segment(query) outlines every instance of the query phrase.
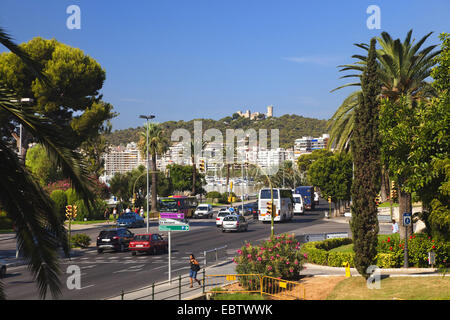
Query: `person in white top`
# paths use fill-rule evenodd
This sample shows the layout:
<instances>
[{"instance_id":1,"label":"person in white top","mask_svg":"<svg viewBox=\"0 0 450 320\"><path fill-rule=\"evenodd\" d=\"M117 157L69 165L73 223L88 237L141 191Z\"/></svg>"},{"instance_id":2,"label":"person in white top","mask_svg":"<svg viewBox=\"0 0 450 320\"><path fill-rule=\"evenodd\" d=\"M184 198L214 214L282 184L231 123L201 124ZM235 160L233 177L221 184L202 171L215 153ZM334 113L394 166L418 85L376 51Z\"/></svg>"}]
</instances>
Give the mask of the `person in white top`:
<instances>
[{"instance_id":1,"label":"person in white top","mask_svg":"<svg viewBox=\"0 0 450 320\"><path fill-rule=\"evenodd\" d=\"M397 222L393 219L392 222L392 233L398 233L399 229Z\"/></svg>"},{"instance_id":2,"label":"person in white top","mask_svg":"<svg viewBox=\"0 0 450 320\"><path fill-rule=\"evenodd\" d=\"M140 216L143 217L144 217L144 210L142 206L140 209Z\"/></svg>"}]
</instances>

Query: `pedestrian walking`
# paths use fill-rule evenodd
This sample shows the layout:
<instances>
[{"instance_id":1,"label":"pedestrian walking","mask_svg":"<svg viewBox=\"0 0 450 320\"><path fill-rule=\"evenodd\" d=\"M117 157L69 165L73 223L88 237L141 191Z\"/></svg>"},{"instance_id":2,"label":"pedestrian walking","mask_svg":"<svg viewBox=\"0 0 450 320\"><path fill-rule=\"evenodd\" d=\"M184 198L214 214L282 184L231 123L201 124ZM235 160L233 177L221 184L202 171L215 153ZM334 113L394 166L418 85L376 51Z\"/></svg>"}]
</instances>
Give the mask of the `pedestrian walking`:
<instances>
[{"instance_id":1,"label":"pedestrian walking","mask_svg":"<svg viewBox=\"0 0 450 320\"><path fill-rule=\"evenodd\" d=\"M108 208L106 208L104 214L105 221L106 219L108 224L109 224L109 221L110 213Z\"/></svg>"},{"instance_id":2,"label":"pedestrian walking","mask_svg":"<svg viewBox=\"0 0 450 320\"><path fill-rule=\"evenodd\" d=\"M116 222L117 214L117 209L115 206L113 210L113 214L114 224Z\"/></svg>"},{"instance_id":3,"label":"pedestrian walking","mask_svg":"<svg viewBox=\"0 0 450 320\"><path fill-rule=\"evenodd\" d=\"M194 287L193 286L193 280L195 280L201 287L201 281L196 278L197 277L197 273L200 269L200 266L198 261L196 260L194 255L192 253L190 256L190 275L189 273L190 281L190 288Z\"/></svg>"},{"instance_id":4,"label":"pedestrian walking","mask_svg":"<svg viewBox=\"0 0 450 320\"><path fill-rule=\"evenodd\" d=\"M392 220L392 233L398 233L399 229L397 222L393 219Z\"/></svg>"}]
</instances>

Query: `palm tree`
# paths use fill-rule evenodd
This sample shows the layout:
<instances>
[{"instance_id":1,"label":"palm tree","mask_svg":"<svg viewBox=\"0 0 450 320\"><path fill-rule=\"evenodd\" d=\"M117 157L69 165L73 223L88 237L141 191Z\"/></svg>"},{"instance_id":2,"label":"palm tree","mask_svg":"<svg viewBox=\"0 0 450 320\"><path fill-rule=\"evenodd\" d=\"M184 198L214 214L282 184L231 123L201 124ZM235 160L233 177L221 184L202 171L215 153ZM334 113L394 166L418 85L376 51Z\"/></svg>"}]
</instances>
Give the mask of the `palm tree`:
<instances>
[{"instance_id":1,"label":"palm tree","mask_svg":"<svg viewBox=\"0 0 450 320\"><path fill-rule=\"evenodd\" d=\"M90 189L92 185L88 178L86 167L79 153L67 148L65 132L55 123L51 120L34 113L29 107L21 106L18 102L21 98L0 84L0 177L0 207L13 222L17 236L18 247L23 254L37 282L40 297L45 298L49 289L54 298L60 294L60 284L59 276L61 272L58 260L57 248L61 245L67 255L69 251L64 223L57 213L49 196L35 180L25 166L23 161L18 157L12 138L12 133L19 124L33 136L36 142L40 143L46 150L52 164L59 167L64 175L70 178L73 188L84 198L89 209L94 200ZM42 74L38 65L14 43L8 34L0 27L0 43L19 57L32 72L48 86L50 82ZM0 298L5 298L1 284L0 286Z\"/></svg>"},{"instance_id":2,"label":"palm tree","mask_svg":"<svg viewBox=\"0 0 450 320\"><path fill-rule=\"evenodd\" d=\"M432 32L428 33L416 43L411 39L412 33L410 29L403 43L398 39L394 40L387 32L383 32L377 39L381 48L377 50L377 60L379 65L378 72L379 79L382 84L381 95L395 101L399 97L403 95L409 96L413 100L426 99L433 96L434 91L430 84L424 80L430 76L432 68L436 63L434 57L440 53L440 51L433 51L438 45L429 46L421 50L420 49ZM330 139L329 148L334 147L340 151L348 151L349 143L353 130L354 107L359 104L358 99L360 89L347 97L328 122L328 129L330 133ZM339 66L341 71L358 71L358 73L346 75L340 78L356 78L360 79L365 68L367 57L362 55L354 55L351 57L360 60L353 64ZM343 85L331 91L351 86L360 86L360 82L354 82ZM355 44L358 48L368 51L370 47L366 44Z\"/></svg>"},{"instance_id":3,"label":"palm tree","mask_svg":"<svg viewBox=\"0 0 450 320\"><path fill-rule=\"evenodd\" d=\"M389 98L393 103L401 97L406 97L411 102L411 106L415 105L417 101L429 99L435 95L435 91L426 80L431 74L431 70L436 63L435 58L441 51L433 51L438 45L433 45L420 49L432 32L428 33L417 42L411 40L412 30L410 30L402 43L399 39L394 40L387 32L383 32L377 39L381 48L376 51L378 67L378 78L381 84L381 98ZM329 122L330 132L335 136L329 138L335 141L336 146L345 146L350 139L353 129L353 121L343 121L354 117L355 106L359 103L355 91L356 98L351 96L344 101ZM343 76L342 78L348 78L353 77L361 79L366 66L367 56L355 55L351 57L360 60L353 64L340 66L342 71L358 71L358 73ZM411 206L411 197L409 193L399 192L400 211L407 212ZM386 194L390 184L388 168L383 168L382 179L382 193ZM332 91L349 86L361 86L361 81L346 84L335 89ZM366 44L355 44L358 48L368 51L370 47Z\"/></svg>"},{"instance_id":4,"label":"palm tree","mask_svg":"<svg viewBox=\"0 0 450 320\"><path fill-rule=\"evenodd\" d=\"M152 123L148 123L148 130L144 130L140 134L140 139L138 145L142 155L146 156L147 152L147 131L149 135L148 140L149 152L151 156L151 175L152 179L151 184L151 212L157 212L157 173L156 159L157 155L162 155L168 150L169 144L169 140L165 137L163 128L160 124Z\"/></svg>"}]
</instances>

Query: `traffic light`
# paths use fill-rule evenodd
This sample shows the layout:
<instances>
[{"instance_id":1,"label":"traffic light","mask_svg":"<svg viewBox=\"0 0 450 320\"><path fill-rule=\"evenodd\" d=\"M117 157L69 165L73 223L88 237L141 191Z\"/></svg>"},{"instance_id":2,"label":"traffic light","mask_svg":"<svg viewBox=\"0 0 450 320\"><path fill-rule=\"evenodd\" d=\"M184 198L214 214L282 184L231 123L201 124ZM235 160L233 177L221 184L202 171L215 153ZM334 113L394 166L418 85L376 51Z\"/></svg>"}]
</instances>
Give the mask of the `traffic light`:
<instances>
[{"instance_id":1,"label":"traffic light","mask_svg":"<svg viewBox=\"0 0 450 320\"><path fill-rule=\"evenodd\" d=\"M205 172L205 161L206 160L202 159L200 161L200 170L201 172Z\"/></svg>"},{"instance_id":2,"label":"traffic light","mask_svg":"<svg viewBox=\"0 0 450 320\"><path fill-rule=\"evenodd\" d=\"M397 199L397 191L395 181L391 181L391 193L390 191L391 198L393 201L396 197Z\"/></svg>"},{"instance_id":3,"label":"traffic light","mask_svg":"<svg viewBox=\"0 0 450 320\"><path fill-rule=\"evenodd\" d=\"M77 206L75 205L67 205L66 208L66 217L69 219L73 220L77 215Z\"/></svg>"},{"instance_id":4,"label":"traffic light","mask_svg":"<svg viewBox=\"0 0 450 320\"><path fill-rule=\"evenodd\" d=\"M331 203L332 201L332 200L331 196L328 196L328 203Z\"/></svg>"},{"instance_id":5,"label":"traffic light","mask_svg":"<svg viewBox=\"0 0 450 320\"><path fill-rule=\"evenodd\" d=\"M381 199L380 195L377 195L375 199L376 204L379 205L381 201Z\"/></svg>"},{"instance_id":6,"label":"traffic light","mask_svg":"<svg viewBox=\"0 0 450 320\"><path fill-rule=\"evenodd\" d=\"M67 205L66 208L66 217L69 219L71 219L72 215L72 205Z\"/></svg>"},{"instance_id":7,"label":"traffic light","mask_svg":"<svg viewBox=\"0 0 450 320\"><path fill-rule=\"evenodd\" d=\"M272 214L272 202L270 201L266 203L267 207L267 214L273 215Z\"/></svg>"}]
</instances>

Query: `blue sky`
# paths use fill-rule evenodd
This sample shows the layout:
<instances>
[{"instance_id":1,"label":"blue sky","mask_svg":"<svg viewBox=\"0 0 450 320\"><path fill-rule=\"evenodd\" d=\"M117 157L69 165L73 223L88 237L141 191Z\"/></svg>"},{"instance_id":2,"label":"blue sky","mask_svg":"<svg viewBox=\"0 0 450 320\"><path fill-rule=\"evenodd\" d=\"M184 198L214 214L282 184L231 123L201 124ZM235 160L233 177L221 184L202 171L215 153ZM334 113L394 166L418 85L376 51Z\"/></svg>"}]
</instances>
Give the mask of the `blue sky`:
<instances>
[{"instance_id":1,"label":"blue sky","mask_svg":"<svg viewBox=\"0 0 450 320\"><path fill-rule=\"evenodd\" d=\"M450 31L450 0L416 1L412 0L382 1L345 0L341 1L192 0L188 1L137 0L132 1L80 0L0 0L0 25L10 33L18 44L39 36L49 39L54 38L69 45L80 48L99 62L106 71L106 80L101 91L105 101L112 103L119 116L113 120L113 129L121 129L143 125L140 114L155 114L157 122L203 118L219 119L240 110L247 110L265 112L268 105L274 105L274 115L295 114L327 120L352 89L329 93L332 89L347 82L338 71L337 65L352 62L351 55L362 52L352 44L364 42L368 43L370 38L386 30L392 37L403 39L410 28L414 30L413 36L418 39L431 31L435 32L425 44L438 44L438 33ZM66 27L67 7L74 4L81 8L81 30L70 30ZM373 3L381 8L381 30L369 30L365 24L369 16L365 11Z\"/></svg>"}]
</instances>

